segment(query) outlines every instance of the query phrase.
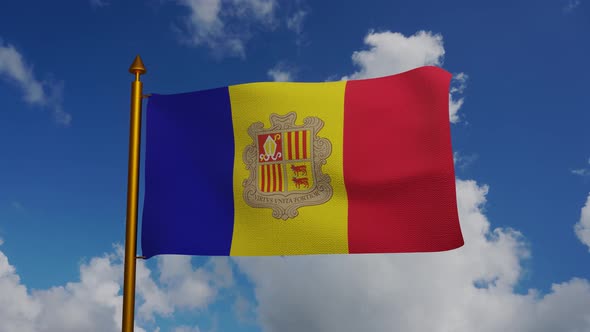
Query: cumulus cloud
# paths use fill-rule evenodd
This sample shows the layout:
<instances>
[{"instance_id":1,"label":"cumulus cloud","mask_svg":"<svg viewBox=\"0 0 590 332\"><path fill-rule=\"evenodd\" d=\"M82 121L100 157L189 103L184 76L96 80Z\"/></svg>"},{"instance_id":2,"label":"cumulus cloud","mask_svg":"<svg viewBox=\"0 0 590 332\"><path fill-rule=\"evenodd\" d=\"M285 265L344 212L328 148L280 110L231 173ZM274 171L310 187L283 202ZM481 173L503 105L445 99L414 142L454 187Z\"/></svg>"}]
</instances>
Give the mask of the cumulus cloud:
<instances>
[{"instance_id":1,"label":"cumulus cloud","mask_svg":"<svg viewBox=\"0 0 590 332\"><path fill-rule=\"evenodd\" d=\"M211 49L216 55L245 56L245 44L250 37L248 32L250 24L272 25L274 19L274 15L277 5L275 0L179 0L179 4L189 9L189 16L184 18L184 26L181 30L183 41L193 46L205 45Z\"/></svg>"},{"instance_id":2,"label":"cumulus cloud","mask_svg":"<svg viewBox=\"0 0 590 332\"><path fill-rule=\"evenodd\" d=\"M288 68L288 66L283 63L279 63L267 71L267 75L274 81L283 82L292 81L294 78L294 73L292 69Z\"/></svg>"},{"instance_id":3,"label":"cumulus cloud","mask_svg":"<svg viewBox=\"0 0 590 332\"><path fill-rule=\"evenodd\" d=\"M370 31L365 38L364 43L370 48L366 50L355 51L352 56L353 63L360 69L355 72L341 79L362 79L396 74L427 65L442 66L445 52L442 35L426 31L420 31L408 37L400 33L387 31L381 32ZM464 102L464 98L460 97L466 88L467 74L460 72L454 76L449 97L449 118L452 123L457 123L460 119L458 112Z\"/></svg>"},{"instance_id":4,"label":"cumulus cloud","mask_svg":"<svg viewBox=\"0 0 590 332\"><path fill-rule=\"evenodd\" d=\"M445 52L443 45L443 36L426 31L420 31L411 36L407 37L400 33L387 31L383 32L378 32L370 31L364 39L364 43L369 46L368 50L355 51L352 56L353 63L361 68L356 72L343 78L346 79L360 79L395 74L407 71L421 66L430 65L441 66Z\"/></svg>"},{"instance_id":5,"label":"cumulus cloud","mask_svg":"<svg viewBox=\"0 0 590 332\"><path fill-rule=\"evenodd\" d=\"M163 317L170 317L178 309L192 310L204 308L213 301L219 289L231 287L234 282L232 269L227 258L221 257L212 257L205 266L198 268L193 267L190 256L166 255L157 257L159 276L157 280L151 277L152 272L143 265L138 265L137 278L137 292L143 299L143 303L139 306L138 313L141 318L147 321L154 321L154 315L157 314Z\"/></svg>"},{"instance_id":6,"label":"cumulus cloud","mask_svg":"<svg viewBox=\"0 0 590 332\"><path fill-rule=\"evenodd\" d=\"M62 105L62 98L63 84L61 83L39 81L34 75L32 66L28 65L25 61L21 53L12 45L6 44L0 39L0 77L18 86L22 91L25 102L29 104L48 108L53 111L53 115L57 123L68 126L71 122L71 115L64 111Z\"/></svg>"},{"instance_id":7,"label":"cumulus cloud","mask_svg":"<svg viewBox=\"0 0 590 332\"><path fill-rule=\"evenodd\" d=\"M574 229L576 234L578 238L583 244L587 245L590 252L590 195L589 195L586 202L584 206L581 210L581 214L579 222L575 224Z\"/></svg>"},{"instance_id":8,"label":"cumulus cloud","mask_svg":"<svg viewBox=\"0 0 590 332\"><path fill-rule=\"evenodd\" d=\"M291 75L289 72L276 69L272 68L274 69L270 69L267 73L269 76L273 81L284 82L290 81L292 80Z\"/></svg>"},{"instance_id":9,"label":"cumulus cloud","mask_svg":"<svg viewBox=\"0 0 590 332\"><path fill-rule=\"evenodd\" d=\"M174 306L180 308L192 309L205 307L213 298L215 294L215 289L208 283L212 279L210 273L202 268L193 269L190 256L162 256L158 261L158 267L161 272L160 277L160 283L167 286L168 290L166 299L170 306Z\"/></svg>"},{"instance_id":10,"label":"cumulus cloud","mask_svg":"<svg viewBox=\"0 0 590 332\"><path fill-rule=\"evenodd\" d=\"M398 331L573 331L590 330L590 283L582 278L553 285L549 294L542 296L537 290L530 290L525 294L516 294L515 287L523 273L522 262L529 257L529 250L521 234L513 229L492 228L484 212L488 187L472 181L457 180L458 206L465 245L453 251L423 254L367 255L340 256L238 258L236 262L255 284L259 318L264 331Z\"/></svg>"},{"instance_id":11,"label":"cumulus cloud","mask_svg":"<svg viewBox=\"0 0 590 332\"><path fill-rule=\"evenodd\" d=\"M80 280L43 290L29 290L21 282L19 276L4 254L0 250L0 319L0 329L4 332L34 332L121 331L122 301L123 251L121 247L117 247L114 253L94 258L80 266ZM211 261L203 267L195 269L190 265L190 257L180 259L175 256L158 257L159 278L154 277L152 271L147 268L144 261L138 261L137 270L136 300L137 304L136 323L146 324L154 320L154 315L168 317L178 309L188 309L203 308L210 302L220 287L230 287L233 282L232 271L227 261ZM146 331L140 326L136 326L135 331ZM185 331L198 331L197 327Z\"/></svg>"},{"instance_id":12,"label":"cumulus cloud","mask_svg":"<svg viewBox=\"0 0 590 332\"><path fill-rule=\"evenodd\" d=\"M17 331L27 332L35 330L35 326L32 322L36 316L38 316L41 310L40 304L28 294L26 288L20 283L20 279L16 272L15 268L9 263L7 257L0 251L0 292L2 295L0 298L0 321L4 330L8 332Z\"/></svg>"},{"instance_id":13,"label":"cumulus cloud","mask_svg":"<svg viewBox=\"0 0 590 332\"><path fill-rule=\"evenodd\" d=\"M2 331L11 332L45 331L49 332L58 331L116 331L120 329L120 319L122 312L121 298L118 294L120 287L118 276L122 274L122 268L120 264L113 264L113 257L107 256L94 258L80 267L80 281L72 282L45 290L38 290L30 291L20 282L20 278L6 256L0 252L0 319L0 324ZM137 331L145 331L139 327Z\"/></svg>"}]
</instances>

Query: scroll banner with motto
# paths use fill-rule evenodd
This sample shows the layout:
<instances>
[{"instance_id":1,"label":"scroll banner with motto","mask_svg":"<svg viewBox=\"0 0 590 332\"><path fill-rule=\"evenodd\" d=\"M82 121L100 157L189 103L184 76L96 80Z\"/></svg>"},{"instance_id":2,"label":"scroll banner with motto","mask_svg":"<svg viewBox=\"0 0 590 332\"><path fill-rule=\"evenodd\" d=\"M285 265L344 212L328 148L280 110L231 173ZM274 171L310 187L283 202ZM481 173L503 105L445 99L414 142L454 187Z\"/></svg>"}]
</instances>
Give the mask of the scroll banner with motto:
<instances>
[{"instance_id":1,"label":"scroll banner with motto","mask_svg":"<svg viewBox=\"0 0 590 332\"><path fill-rule=\"evenodd\" d=\"M167 95L151 94L147 108L145 190L141 234L142 255L146 257L163 254L246 256L373 253L428 252L454 249L464 245L457 210L454 169L449 120L449 89L451 74L440 68L427 66L390 76L372 79L314 83L267 82L243 84L195 92Z\"/></svg>"}]
</instances>

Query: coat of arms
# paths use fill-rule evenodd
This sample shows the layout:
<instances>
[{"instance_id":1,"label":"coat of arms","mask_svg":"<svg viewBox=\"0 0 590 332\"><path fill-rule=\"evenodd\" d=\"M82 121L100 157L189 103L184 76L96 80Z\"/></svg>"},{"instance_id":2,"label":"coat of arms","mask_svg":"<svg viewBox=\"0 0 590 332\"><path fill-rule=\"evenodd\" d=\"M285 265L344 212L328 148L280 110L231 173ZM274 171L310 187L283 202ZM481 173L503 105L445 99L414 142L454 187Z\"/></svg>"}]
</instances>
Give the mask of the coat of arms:
<instances>
[{"instance_id":1,"label":"coat of arms","mask_svg":"<svg viewBox=\"0 0 590 332\"><path fill-rule=\"evenodd\" d=\"M322 167L331 153L331 142L327 139L316 136L325 123L317 117L306 117L301 126L295 125L296 113L291 112L283 116L275 114L270 115L271 128L265 129L263 123L259 122L254 123L248 128L248 132L254 142L244 150L243 159L251 175L243 182L244 190L243 197L246 203L252 207L259 208L272 208L274 218L285 220L289 218L295 218L298 214L298 208L305 206L324 204L332 197L333 190L330 184L330 176L322 173Z\"/></svg>"}]
</instances>

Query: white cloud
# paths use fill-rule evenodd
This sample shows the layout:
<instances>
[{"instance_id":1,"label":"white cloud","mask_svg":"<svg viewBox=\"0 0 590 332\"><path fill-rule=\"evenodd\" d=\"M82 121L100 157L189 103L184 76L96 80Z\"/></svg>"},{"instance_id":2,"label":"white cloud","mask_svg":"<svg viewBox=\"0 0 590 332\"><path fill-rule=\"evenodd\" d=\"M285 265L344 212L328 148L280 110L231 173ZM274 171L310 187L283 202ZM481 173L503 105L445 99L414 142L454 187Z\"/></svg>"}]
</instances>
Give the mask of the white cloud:
<instances>
[{"instance_id":1,"label":"white cloud","mask_svg":"<svg viewBox=\"0 0 590 332\"><path fill-rule=\"evenodd\" d=\"M206 44L211 48L217 49L222 48L227 48L233 53L243 55L244 50L241 41L228 38L225 37L224 25L219 16L221 8L221 0L205 1L207 0L180 0L180 4L188 7L190 11L190 15L186 22L187 33L191 36L188 41L194 45Z\"/></svg>"},{"instance_id":2,"label":"white cloud","mask_svg":"<svg viewBox=\"0 0 590 332\"><path fill-rule=\"evenodd\" d=\"M236 13L238 17L249 19L249 18L253 17L260 21L264 22L269 23L274 19L273 15L276 8L277 4L275 0L232 0L229 4Z\"/></svg>"},{"instance_id":3,"label":"white cloud","mask_svg":"<svg viewBox=\"0 0 590 332\"><path fill-rule=\"evenodd\" d=\"M28 294L26 288L20 284L20 279L16 272L15 268L8 262L8 258L0 251L0 295L0 322L3 330L7 332L17 331L22 332L35 331L35 326L32 322L39 314L41 310L40 304Z\"/></svg>"},{"instance_id":4,"label":"white cloud","mask_svg":"<svg viewBox=\"0 0 590 332\"><path fill-rule=\"evenodd\" d=\"M457 151L453 153L453 158L454 164L456 168L465 169L472 165L477 159L478 158L477 154L471 154L467 155L463 154L458 151Z\"/></svg>"},{"instance_id":5,"label":"white cloud","mask_svg":"<svg viewBox=\"0 0 590 332\"><path fill-rule=\"evenodd\" d=\"M462 72L454 75L451 83L451 87L449 97L449 105L450 123L458 123L460 120L458 113L464 102L464 97L459 97L461 94L462 96L467 85L468 75Z\"/></svg>"},{"instance_id":6,"label":"white cloud","mask_svg":"<svg viewBox=\"0 0 590 332\"><path fill-rule=\"evenodd\" d=\"M298 9L295 13L287 18L287 29L291 30L291 31L295 32L295 45L300 46L304 43L303 30L303 23L305 19L310 12L302 9Z\"/></svg>"},{"instance_id":7,"label":"white cloud","mask_svg":"<svg viewBox=\"0 0 590 332\"><path fill-rule=\"evenodd\" d=\"M299 9L294 14L287 18L286 24L288 29L295 32L296 38L296 45L301 46L304 40L303 29L304 21L309 12L305 10Z\"/></svg>"},{"instance_id":8,"label":"white cloud","mask_svg":"<svg viewBox=\"0 0 590 332\"><path fill-rule=\"evenodd\" d=\"M31 68L26 65L22 56L12 45L6 45L5 47L3 43L0 46L0 73L6 78L13 80L14 83L18 84L23 91L25 101L32 104L43 104L46 98L43 88L42 83L35 79Z\"/></svg>"},{"instance_id":9,"label":"white cloud","mask_svg":"<svg viewBox=\"0 0 590 332\"><path fill-rule=\"evenodd\" d=\"M123 250L119 245L115 253L93 258L87 263L82 264L80 268L80 280L43 290L29 290L22 284L14 267L8 262L8 258L0 251L0 319L0 331L5 332L32 332L107 331L120 331L122 312L122 284L123 268L122 264ZM144 261L138 261L137 268L136 303L137 303L136 324L152 323L155 315L166 317L172 315L176 309L204 308L212 299L219 287L230 287L233 282L232 270L227 260L210 261L204 268L194 269L190 264L190 259L179 259L173 256L164 256L157 259L160 270L160 280L153 278L152 273L146 266ZM145 332L144 328L136 326L135 331ZM185 331L198 331L197 327Z\"/></svg>"},{"instance_id":10,"label":"white cloud","mask_svg":"<svg viewBox=\"0 0 590 332\"><path fill-rule=\"evenodd\" d=\"M579 222L575 224L574 229L576 234L578 238L583 244L587 245L590 251L590 195L589 195L586 202L584 206L581 210L581 213Z\"/></svg>"},{"instance_id":11,"label":"white cloud","mask_svg":"<svg viewBox=\"0 0 590 332\"><path fill-rule=\"evenodd\" d=\"M383 32L376 32L370 31L364 39L364 43L370 47L370 50L355 51L352 56L353 63L359 67L359 71L343 78L346 79L359 79L389 75L395 74L407 71L421 66L430 65L441 66L445 52L443 45L443 36L426 31L420 31L411 36L407 37L400 33L387 31Z\"/></svg>"},{"instance_id":12,"label":"white cloud","mask_svg":"<svg viewBox=\"0 0 590 332\"><path fill-rule=\"evenodd\" d=\"M179 0L179 4L189 9L190 14L185 20L185 31L181 32L186 36L182 39L187 43L194 46L206 45L217 55L245 56L245 44L249 37L248 29L250 24L261 24L270 25L274 20L274 13L277 6L275 0Z\"/></svg>"},{"instance_id":13,"label":"white cloud","mask_svg":"<svg viewBox=\"0 0 590 332\"><path fill-rule=\"evenodd\" d=\"M590 176L590 168L578 168L580 169L575 169L571 170L571 173L576 175L583 176ZM588 164L590 164L590 157L588 160Z\"/></svg>"},{"instance_id":14,"label":"white cloud","mask_svg":"<svg viewBox=\"0 0 590 332\"><path fill-rule=\"evenodd\" d=\"M160 277L160 283L167 286L167 300L170 305L180 308L192 309L204 307L211 301L216 293L215 289L208 283L212 279L210 274L202 268L193 269L190 256L163 256L158 258L158 267L161 272Z\"/></svg>"},{"instance_id":15,"label":"white cloud","mask_svg":"<svg viewBox=\"0 0 590 332\"><path fill-rule=\"evenodd\" d=\"M148 321L154 321L154 313L163 316L170 316L177 309L197 309L206 307L215 298L218 289L230 287L234 284L232 268L227 257L212 257L204 267L195 269L192 265L190 256L166 255L156 257L160 274L158 282L150 278L151 272L143 265L139 265L137 274L138 292L145 300L138 310L142 318Z\"/></svg>"},{"instance_id":16,"label":"white cloud","mask_svg":"<svg viewBox=\"0 0 590 332\"><path fill-rule=\"evenodd\" d=\"M155 317L153 316L156 314L165 317L172 315L174 308L170 302L167 293L163 289L159 287L151 272L142 261L139 261L136 270L136 291L143 299L143 303L136 305L136 316L146 321L154 321Z\"/></svg>"},{"instance_id":17,"label":"white cloud","mask_svg":"<svg viewBox=\"0 0 590 332\"><path fill-rule=\"evenodd\" d=\"M290 71L276 67L271 69L267 71L267 73L270 78L274 81L283 82L292 81L293 77L292 73Z\"/></svg>"},{"instance_id":18,"label":"white cloud","mask_svg":"<svg viewBox=\"0 0 590 332\"><path fill-rule=\"evenodd\" d=\"M302 33L303 29L303 24L304 20L308 13L303 10L299 10L296 12L291 16L287 18L287 28L293 31L298 35Z\"/></svg>"},{"instance_id":19,"label":"white cloud","mask_svg":"<svg viewBox=\"0 0 590 332\"><path fill-rule=\"evenodd\" d=\"M274 81L281 82L289 82L295 80L298 69L297 67L288 63L284 61L279 61L274 67L270 68L267 72L268 77Z\"/></svg>"},{"instance_id":20,"label":"white cloud","mask_svg":"<svg viewBox=\"0 0 590 332\"><path fill-rule=\"evenodd\" d=\"M120 288L117 278L122 272L120 264L113 264L112 257L107 256L94 258L88 263L80 266L80 281L68 283L64 286L53 287L49 289L29 291L21 284L20 279L13 266L9 264L8 259L1 251L0 254L0 321L1 331L12 332L42 331L46 332L61 331L116 331L120 329L120 321L122 306L121 297L117 295Z\"/></svg>"},{"instance_id":21,"label":"white cloud","mask_svg":"<svg viewBox=\"0 0 590 332\"><path fill-rule=\"evenodd\" d=\"M468 76L464 73L460 73L456 75L452 78L456 81L457 85L452 87L451 88L451 93L457 92L458 93L463 93L466 87L466 82L468 78Z\"/></svg>"},{"instance_id":22,"label":"white cloud","mask_svg":"<svg viewBox=\"0 0 590 332\"><path fill-rule=\"evenodd\" d=\"M563 11L566 13L570 13L574 11L581 3L581 1L579 0L569 0L565 7L564 6Z\"/></svg>"},{"instance_id":23,"label":"white cloud","mask_svg":"<svg viewBox=\"0 0 590 332\"><path fill-rule=\"evenodd\" d=\"M17 85L23 92L25 102L31 105L35 105L52 109L55 120L60 124L65 125L69 125L71 121L71 115L63 111L61 99L63 87L62 83L56 83L42 82L36 79L33 70L32 66L27 65L23 57L13 45L5 44L0 38L0 77Z\"/></svg>"},{"instance_id":24,"label":"white cloud","mask_svg":"<svg viewBox=\"0 0 590 332\"><path fill-rule=\"evenodd\" d=\"M426 65L442 66L445 52L442 35L426 31L420 31L408 37L400 33L387 31L383 32L376 32L370 31L365 38L364 43L369 46L368 50L355 51L352 56L353 63L357 66L359 70L341 79L359 79L393 75ZM458 112L464 102L464 98L457 96L463 94L468 76L462 72L455 75L452 82L455 86L451 88L449 99L449 118L452 123L457 123L460 119Z\"/></svg>"},{"instance_id":25,"label":"white cloud","mask_svg":"<svg viewBox=\"0 0 590 332\"><path fill-rule=\"evenodd\" d=\"M318 256L276 258L236 258L240 268L254 281L260 321L264 331L376 331L478 331L585 331L590 329L590 285L587 280L575 279L553 285L550 293L544 296L532 289L526 294L516 294L515 287L523 272L522 263L529 255L526 243L519 233L511 229L493 228L483 212L488 188L473 181L457 180L458 205L465 246L449 252L418 254Z\"/></svg>"}]
</instances>

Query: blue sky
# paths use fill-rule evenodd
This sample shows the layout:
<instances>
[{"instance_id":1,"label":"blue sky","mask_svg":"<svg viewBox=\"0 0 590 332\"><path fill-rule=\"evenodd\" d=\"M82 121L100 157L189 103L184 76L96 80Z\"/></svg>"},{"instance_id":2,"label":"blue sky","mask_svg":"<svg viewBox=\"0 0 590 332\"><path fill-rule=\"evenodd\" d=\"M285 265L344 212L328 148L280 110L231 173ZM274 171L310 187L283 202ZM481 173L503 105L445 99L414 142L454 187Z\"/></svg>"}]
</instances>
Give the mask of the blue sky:
<instances>
[{"instance_id":1,"label":"blue sky","mask_svg":"<svg viewBox=\"0 0 590 332\"><path fill-rule=\"evenodd\" d=\"M91 0L59 2L5 2L0 11L0 295L0 331L119 331L122 271L120 246L124 240L130 81L129 66L136 54L141 54L148 71L142 78L145 92L177 93L247 82L272 80L317 81L383 76L425 65L438 65L454 74L450 98L452 136L456 162L458 205L466 246L448 253L422 254L215 259L169 256L152 259L138 266L137 330L152 331L476 331L590 331L590 122L589 63L590 6L585 0L471 2L467 1L369 1L315 2L299 0L214 0L144 1Z\"/></svg>"}]
</instances>

